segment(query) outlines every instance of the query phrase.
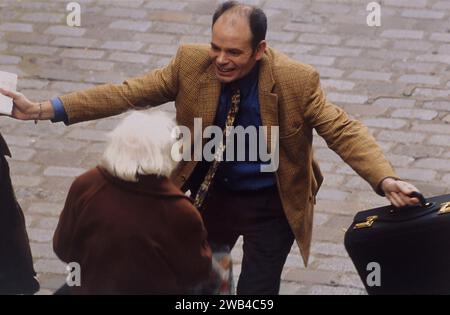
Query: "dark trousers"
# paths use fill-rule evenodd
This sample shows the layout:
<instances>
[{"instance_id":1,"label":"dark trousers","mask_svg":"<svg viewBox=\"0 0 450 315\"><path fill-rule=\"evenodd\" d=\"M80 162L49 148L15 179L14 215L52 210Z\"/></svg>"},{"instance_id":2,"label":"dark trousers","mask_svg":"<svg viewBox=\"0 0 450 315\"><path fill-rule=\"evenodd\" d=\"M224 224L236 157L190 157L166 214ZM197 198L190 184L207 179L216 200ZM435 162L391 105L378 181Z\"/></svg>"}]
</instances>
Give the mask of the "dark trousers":
<instances>
[{"instance_id":1,"label":"dark trousers","mask_svg":"<svg viewBox=\"0 0 450 315\"><path fill-rule=\"evenodd\" d=\"M227 245L232 249L239 236L243 235L243 255L242 268L237 287L237 294L244 295L274 295L279 293L281 272L294 240L294 236L283 211L280 198L276 187L255 191L241 191L233 192L217 183L212 187L202 210L202 214L207 231L209 242L220 245Z\"/></svg>"}]
</instances>

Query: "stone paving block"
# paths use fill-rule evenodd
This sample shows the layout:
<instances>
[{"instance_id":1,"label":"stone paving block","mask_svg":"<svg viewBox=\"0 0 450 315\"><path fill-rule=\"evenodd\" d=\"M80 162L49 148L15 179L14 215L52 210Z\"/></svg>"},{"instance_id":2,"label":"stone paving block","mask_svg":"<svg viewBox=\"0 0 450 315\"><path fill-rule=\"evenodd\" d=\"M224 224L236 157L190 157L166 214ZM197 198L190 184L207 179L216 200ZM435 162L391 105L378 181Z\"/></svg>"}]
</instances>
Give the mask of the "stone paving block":
<instances>
[{"instance_id":1,"label":"stone paving block","mask_svg":"<svg viewBox=\"0 0 450 315\"><path fill-rule=\"evenodd\" d=\"M348 90L352 90L354 88L355 84L354 82L345 80L339 80L327 79L323 79L325 80L321 80L321 84L324 89Z\"/></svg>"},{"instance_id":2,"label":"stone paving block","mask_svg":"<svg viewBox=\"0 0 450 315\"><path fill-rule=\"evenodd\" d=\"M34 241L40 243L46 243L52 241L53 236L53 232L46 229L43 229L31 228L27 230L30 241Z\"/></svg>"},{"instance_id":3,"label":"stone paving block","mask_svg":"<svg viewBox=\"0 0 450 315\"><path fill-rule=\"evenodd\" d=\"M434 98L446 98L450 96L450 91L447 89L442 89L424 88L415 88L413 94L412 93L413 96L429 98L429 97Z\"/></svg>"},{"instance_id":4,"label":"stone paving block","mask_svg":"<svg viewBox=\"0 0 450 315\"><path fill-rule=\"evenodd\" d=\"M426 142L429 144L443 146L450 146L450 136L444 135L435 135L431 137L430 137L428 141Z\"/></svg>"},{"instance_id":5,"label":"stone paving block","mask_svg":"<svg viewBox=\"0 0 450 315\"><path fill-rule=\"evenodd\" d=\"M404 75L399 78L399 81L409 83L417 83L431 85L438 85L440 82L440 78L436 77L437 76L423 75Z\"/></svg>"},{"instance_id":6,"label":"stone paving block","mask_svg":"<svg viewBox=\"0 0 450 315\"><path fill-rule=\"evenodd\" d=\"M450 160L431 158L424 158L415 162L414 164L416 167L428 169L432 169L440 171L450 171Z\"/></svg>"},{"instance_id":7,"label":"stone paving block","mask_svg":"<svg viewBox=\"0 0 450 315\"><path fill-rule=\"evenodd\" d=\"M13 175L12 178L12 182L14 186L29 187L35 187L39 185L42 181L42 178L38 176L22 175Z\"/></svg>"},{"instance_id":8,"label":"stone paving block","mask_svg":"<svg viewBox=\"0 0 450 315\"><path fill-rule=\"evenodd\" d=\"M407 121L405 120L398 119L384 118L375 118L371 119L363 119L362 122L367 126L376 128L389 129L401 129L407 125Z\"/></svg>"},{"instance_id":9,"label":"stone paving block","mask_svg":"<svg viewBox=\"0 0 450 315\"><path fill-rule=\"evenodd\" d=\"M341 103L362 104L366 103L368 99L368 97L364 95L349 94L339 93L328 93L327 98L332 102Z\"/></svg>"},{"instance_id":10,"label":"stone paving block","mask_svg":"<svg viewBox=\"0 0 450 315\"><path fill-rule=\"evenodd\" d=\"M446 14L447 13L437 10L430 10L406 9L408 10L404 10L401 14L401 16L410 18L421 19L442 19Z\"/></svg>"},{"instance_id":11,"label":"stone paving block","mask_svg":"<svg viewBox=\"0 0 450 315\"><path fill-rule=\"evenodd\" d=\"M315 270L310 268L303 270L292 268L293 269L286 268L286 270L282 275L281 280L294 282L307 285L308 284L322 284L335 285L340 277L336 273L327 271Z\"/></svg>"},{"instance_id":12,"label":"stone paving block","mask_svg":"<svg viewBox=\"0 0 450 315\"><path fill-rule=\"evenodd\" d=\"M382 4L389 6L402 7L406 7L425 8L427 5L427 0L386 0L382 2L384 3Z\"/></svg>"},{"instance_id":13,"label":"stone paving block","mask_svg":"<svg viewBox=\"0 0 450 315\"><path fill-rule=\"evenodd\" d=\"M99 59L103 57L105 53L105 52L101 50L89 49L77 49L71 48L73 49L64 49L62 53L61 52L61 57L67 58L86 59Z\"/></svg>"},{"instance_id":14,"label":"stone paving block","mask_svg":"<svg viewBox=\"0 0 450 315\"><path fill-rule=\"evenodd\" d=\"M358 274L350 273L346 273L341 276L338 283L345 286L362 289L365 292L364 284Z\"/></svg>"},{"instance_id":15,"label":"stone paving block","mask_svg":"<svg viewBox=\"0 0 450 315\"><path fill-rule=\"evenodd\" d=\"M142 64L140 63L147 64L151 60L149 55L135 53L115 52L110 55L109 60L122 62L137 63Z\"/></svg>"},{"instance_id":16,"label":"stone paving block","mask_svg":"<svg viewBox=\"0 0 450 315\"><path fill-rule=\"evenodd\" d=\"M40 259L37 259L34 264L34 268L36 272L43 273L53 273L64 274L66 271L66 264L56 259L51 259L44 258Z\"/></svg>"},{"instance_id":17,"label":"stone paving block","mask_svg":"<svg viewBox=\"0 0 450 315\"><path fill-rule=\"evenodd\" d=\"M348 257L348 255L343 245L344 244L340 244L325 242L314 242L311 249L312 252L317 255L318 254L329 256L335 256Z\"/></svg>"},{"instance_id":18,"label":"stone paving block","mask_svg":"<svg viewBox=\"0 0 450 315\"><path fill-rule=\"evenodd\" d=\"M391 115L392 117L401 118L414 118L422 120L431 120L437 117L439 113L433 110L410 109L398 109L394 111L393 111Z\"/></svg>"},{"instance_id":19,"label":"stone paving block","mask_svg":"<svg viewBox=\"0 0 450 315\"><path fill-rule=\"evenodd\" d=\"M156 54L170 56L170 57L175 56L178 49L178 45L157 44L156 44L150 44L147 49L146 52L150 54Z\"/></svg>"},{"instance_id":20,"label":"stone paving block","mask_svg":"<svg viewBox=\"0 0 450 315\"><path fill-rule=\"evenodd\" d=\"M392 75L392 73L381 72L369 71L362 71L358 70L353 72L350 76L350 78L355 79L370 80L374 80L389 81Z\"/></svg>"},{"instance_id":21,"label":"stone paving block","mask_svg":"<svg viewBox=\"0 0 450 315\"><path fill-rule=\"evenodd\" d=\"M41 273L39 274L38 275L38 279L41 284L41 290L43 295L48 295L53 294L53 292L60 288L65 282L66 280L66 273L56 274L58 273Z\"/></svg>"},{"instance_id":22,"label":"stone paving block","mask_svg":"<svg viewBox=\"0 0 450 315\"><path fill-rule=\"evenodd\" d=\"M443 153L444 149L440 147L430 146L411 146L406 144L402 144L397 146L392 150L393 153L403 155L409 156L416 159L419 158L423 158L439 156Z\"/></svg>"},{"instance_id":23,"label":"stone paving block","mask_svg":"<svg viewBox=\"0 0 450 315\"><path fill-rule=\"evenodd\" d=\"M431 50L433 46L433 44L429 42L424 41L420 41L409 40L405 41L395 41L394 44L393 49L398 50L405 51L403 50L412 51L423 51L427 52Z\"/></svg>"},{"instance_id":24,"label":"stone paving block","mask_svg":"<svg viewBox=\"0 0 450 315\"><path fill-rule=\"evenodd\" d=\"M343 76L344 72L345 71L340 69L322 66L317 66L316 69L319 73L321 78L340 78Z\"/></svg>"},{"instance_id":25,"label":"stone paving block","mask_svg":"<svg viewBox=\"0 0 450 315\"><path fill-rule=\"evenodd\" d=\"M305 33L307 34L302 34L297 40L301 43L324 44L329 45L336 45L340 43L342 39L338 36L334 35L317 34L311 33L312 34Z\"/></svg>"},{"instance_id":26,"label":"stone paving block","mask_svg":"<svg viewBox=\"0 0 450 315\"><path fill-rule=\"evenodd\" d=\"M430 38L432 41L445 42L450 42L450 34L446 33L432 33L430 37Z\"/></svg>"},{"instance_id":27,"label":"stone paving block","mask_svg":"<svg viewBox=\"0 0 450 315\"><path fill-rule=\"evenodd\" d=\"M419 62L411 63L399 62L395 62L391 65L394 70L407 71L415 73L423 73L427 74L432 73L437 67L438 69L438 64L436 63Z\"/></svg>"},{"instance_id":28,"label":"stone paving block","mask_svg":"<svg viewBox=\"0 0 450 315\"><path fill-rule=\"evenodd\" d=\"M151 22L143 21L128 20L122 19L124 20L119 20L112 22L109 26L109 28L114 29L118 29L131 31L144 32L148 30L151 26L152 24Z\"/></svg>"},{"instance_id":29,"label":"stone paving block","mask_svg":"<svg viewBox=\"0 0 450 315\"><path fill-rule=\"evenodd\" d=\"M180 12L172 11L154 11L152 10L149 14L149 19L153 21L174 22L188 23L192 21L193 20L193 16L192 14L185 11ZM211 19L209 16L208 22L206 25L210 26L211 24Z\"/></svg>"},{"instance_id":30,"label":"stone paving block","mask_svg":"<svg viewBox=\"0 0 450 315\"><path fill-rule=\"evenodd\" d=\"M50 176L71 177L75 177L80 175L86 171L85 169L69 167L58 167L50 166L45 169L43 175L46 176Z\"/></svg>"},{"instance_id":31,"label":"stone paving block","mask_svg":"<svg viewBox=\"0 0 450 315\"><path fill-rule=\"evenodd\" d=\"M324 258L319 261L316 262L317 269L322 270L329 271L344 272L355 272L355 268L353 264L349 258L333 257L331 258Z\"/></svg>"},{"instance_id":32,"label":"stone paving block","mask_svg":"<svg viewBox=\"0 0 450 315\"><path fill-rule=\"evenodd\" d=\"M79 83L73 82L59 81L55 81L50 85L52 89L59 91L62 93L68 93L83 89L85 89L89 88L93 86L92 84Z\"/></svg>"},{"instance_id":33,"label":"stone paving block","mask_svg":"<svg viewBox=\"0 0 450 315\"><path fill-rule=\"evenodd\" d=\"M134 51L139 51L143 46L143 44L135 41L107 41L100 47L101 49L114 50Z\"/></svg>"},{"instance_id":34,"label":"stone paving block","mask_svg":"<svg viewBox=\"0 0 450 315\"><path fill-rule=\"evenodd\" d=\"M44 35L45 34L57 35L62 36L81 37L85 34L86 30L85 28L77 27L72 27L61 25L54 25L56 26L51 26L44 31Z\"/></svg>"},{"instance_id":35,"label":"stone paving block","mask_svg":"<svg viewBox=\"0 0 450 315\"><path fill-rule=\"evenodd\" d=\"M24 23L3 23L1 24L0 25L0 31L9 32L22 32L29 33L33 32L33 25Z\"/></svg>"},{"instance_id":36,"label":"stone paving block","mask_svg":"<svg viewBox=\"0 0 450 315\"><path fill-rule=\"evenodd\" d=\"M425 55L420 55L416 57L416 60L420 61L431 62L437 62L441 63L450 64L450 55L446 54L423 54Z\"/></svg>"},{"instance_id":37,"label":"stone paving block","mask_svg":"<svg viewBox=\"0 0 450 315\"><path fill-rule=\"evenodd\" d=\"M32 12L34 13L29 13L25 14L20 17L20 21L29 22L54 23L61 23L66 20L64 19L67 17L63 14L58 13L38 12Z\"/></svg>"},{"instance_id":38,"label":"stone paving block","mask_svg":"<svg viewBox=\"0 0 450 315\"><path fill-rule=\"evenodd\" d=\"M450 8L450 3L447 1L439 1L435 3L432 7L432 9L436 9L449 10Z\"/></svg>"},{"instance_id":39,"label":"stone paving block","mask_svg":"<svg viewBox=\"0 0 450 315\"><path fill-rule=\"evenodd\" d=\"M29 161L33 158L36 153L36 152L34 149L22 148L14 146L9 146L11 151L12 157L14 160L23 161Z\"/></svg>"},{"instance_id":40,"label":"stone paving block","mask_svg":"<svg viewBox=\"0 0 450 315\"><path fill-rule=\"evenodd\" d=\"M147 12L139 9L131 9L119 8L111 7L104 11L103 14L107 16L134 19L143 19L147 16Z\"/></svg>"},{"instance_id":41,"label":"stone paving block","mask_svg":"<svg viewBox=\"0 0 450 315\"><path fill-rule=\"evenodd\" d=\"M416 102L414 99L398 98L379 98L372 104L375 106L385 107L392 108L409 108L414 107Z\"/></svg>"},{"instance_id":42,"label":"stone paving block","mask_svg":"<svg viewBox=\"0 0 450 315\"><path fill-rule=\"evenodd\" d=\"M176 36L174 35L165 34L147 33L138 33L133 35L133 37L132 37L134 41L145 42L159 44L172 44L176 42Z\"/></svg>"},{"instance_id":43,"label":"stone paving block","mask_svg":"<svg viewBox=\"0 0 450 315\"><path fill-rule=\"evenodd\" d=\"M59 37L54 40L51 43L52 46L69 47L85 48L83 49L94 47L96 46L94 46L97 41L98 40L86 38L77 38L63 37Z\"/></svg>"},{"instance_id":44,"label":"stone paving block","mask_svg":"<svg viewBox=\"0 0 450 315\"><path fill-rule=\"evenodd\" d=\"M182 1L159 1L153 0L151 1L145 5L145 9L146 8L153 10L159 10L161 9L175 11L180 11L184 9L186 6L188 4Z\"/></svg>"},{"instance_id":45,"label":"stone paving block","mask_svg":"<svg viewBox=\"0 0 450 315\"><path fill-rule=\"evenodd\" d=\"M442 101L433 101L429 102L425 102L422 107L435 109L437 110L450 111L450 102Z\"/></svg>"},{"instance_id":46,"label":"stone paving block","mask_svg":"<svg viewBox=\"0 0 450 315\"><path fill-rule=\"evenodd\" d=\"M326 286L314 286L309 289L308 294L311 295L366 295L366 291L361 289L349 288L342 287Z\"/></svg>"},{"instance_id":47,"label":"stone paving block","mask_svg":"<svg viewBox=\"0 0 450 315\"><path fill-rule=\"evenodd\" d=\"M412 39L422 39L424 35L424 31L406 30L396 29L392 29L390 30L386 30L381 33L381 37L387 38L398 39L403 39L407 38Z\"/></svg>"},{"instance_id":48,"label":"stone paving block","mask_svg":"<svg viewBox=\"0 0 450 315\"><path fill-rule=\"evenodd\" d=\"M407 180L412 180L433 181L436 177L437 174L436 171L432 170L413 168L397 168L396 171L400 178Z\"/></svg>"},{"instance_id":49,"label":"stone paving block","mask_svg":"<svg viewBox=\"0 0 450 315\"><path fill-rule=\"evenodd\" d=\"M395 142L404 143L420 143L425 139L425 135L421 133L414 132L394 131L381 131L377 138L382 140L386 140Z\"/></svg>"},{"instance_id":50,"label":"stone paving block","mask_svg":"<svg viewBox=\"0 0 450 315\"><path fill-rule=\"evenodd\" d=\"M30 245L32 253L34 258L55 258L56 255L53 251L53 247L51 243L37 243L31 242Z\"/></svg>"},{"instance_id":51,"label":"stone paving block","mask_svg":"<svg viewBox=\"0 0 450 315\"><path fill-rule=\"evenodd\" d=\"M18 45L14 47L14 52L21 55L30 54L44 55L51 56L56 54L58 50L58 48L54 47L41 46L37 45Z\"/></svg>"},{"instance_id":52,"label":"stone paving block","mask_svg":"<svg viewBox=\"0 0 450 315\"><path fill-rule=\"evenodd\" d=\"M346 48L336 47L324 47L319 53L320 55L331 56L339 56L343 57L352 56L359 56L363 50L359 49Z\"/></svg>"},{"instance_id":53,"label":"stone paving block","mask_svg":"<svg viewBox=\"0 0 450 315\"><path fill-rule=\"evenodd\" d=\"M74 63L78 68L83 70L100 71L108 71L113 69L115 63L111 62L102 61L94 60L75 60Z\"/></svg>"},{"instance_id":54,"label":"stone paving block","mask_svg":"<svg viewBox=\"0 0 450 315\"><path fill-rule=\"evenodd\" d=\"M0 54L0 64L5 65L9 64L12 65L16 65L20 63L21 63L22 59L23 58L11 55L4 55Z\"/></svg>"},{"instance_id":55,"label":"stone paving block","mask_svg":"<svg viewBox=\"0 0 450 315\"><path fill-rule=\"evenodd\" d=\"M33 202L27 210L28 213L38 214L48 216L59 216L65 204L59 203L37 202Z\"/></svg>"},{"instance_id":56,"label":"stone paving block","mask_svg":"<svg viewBox=\"0 0 450 315\"><path fill-rule=\"evenodd\" d=\"M330 66L334 64L335 58L335 57L318 56L306 54L301 54L299 55L294 55L294 59L307 64L313 65Z\"/></svg>"},{"instance_id":57,"label":"stone paving block","mask_svg":"<svg viewBox=\"0 0 450 315\"><path fill-rule=\"evenodd\" d=\"M443 181L449 184L450 186L450 174L446 174L443 178Z\"/></svg>"},{"instance_id":58,"label":"stone paving block","mask_svg":"<svg viewBox=\"0 0 450 315\"><path fill-rule=\"evenodd\" d=\"M41 169L41 165L35 163L29 162L25 162L12 160L9 162L11 174L14 174L14 176L19 175L25 176L25 175L29 176L30 175L38 175L38 173Z\"/></svg>"}]
</instances>

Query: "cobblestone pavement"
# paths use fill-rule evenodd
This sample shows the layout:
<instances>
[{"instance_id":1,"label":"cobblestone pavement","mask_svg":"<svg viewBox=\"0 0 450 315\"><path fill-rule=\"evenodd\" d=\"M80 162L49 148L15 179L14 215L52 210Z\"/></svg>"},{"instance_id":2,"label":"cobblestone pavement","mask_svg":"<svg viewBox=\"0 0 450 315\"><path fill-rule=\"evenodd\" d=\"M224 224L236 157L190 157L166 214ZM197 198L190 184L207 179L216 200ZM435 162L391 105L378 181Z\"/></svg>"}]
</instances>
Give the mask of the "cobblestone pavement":
<instances>
[{"instance_id":1,"label":"cobblestone pavement","mask_svg":"<svg viewBox=\"0 0 450 315\"><path fill-rule=\"evenodd\" d=\"M450 193L450 0L381 0L381 27L368 27L366 21L368 1L344 0L295 1L255 0L246 2L262 6L269 17L269 44L298 60L314 65L321 72L323 86L329 99L366 124L382 146L401 177L414 183L427 195ZM54 96L106 82L118 82L168 63L180 43L209 42L211 15L218 1L196 0L157 1L149 0L78 0L82 5L81 28L65 27L67 1L0 0L0 70L18 73L20 77L19 89L32 100L44 100ZM64 281L65 266L55 257L51 245L52 236L69 187L75 176L96 165L104 146L104 134L113 128L121 116L67 127L62 124L19 122L0 116L0 127L12 149L12 176L19 200L24 209L36 268L42 287L40 294L49 294ZM385 200L380 197L330 150L322 139L315 137L316 155L325 174L325 182L319 194L315 215L311 265L304 269L296 245L288 258L282 277L281 294L365 294L363 287L343 246L344 231L358 210L385 204ZM240 244L233 252L237 271L239 273L242 250ZM162 109L174 111L170 103Z\"/></svg>"}]
</instances>

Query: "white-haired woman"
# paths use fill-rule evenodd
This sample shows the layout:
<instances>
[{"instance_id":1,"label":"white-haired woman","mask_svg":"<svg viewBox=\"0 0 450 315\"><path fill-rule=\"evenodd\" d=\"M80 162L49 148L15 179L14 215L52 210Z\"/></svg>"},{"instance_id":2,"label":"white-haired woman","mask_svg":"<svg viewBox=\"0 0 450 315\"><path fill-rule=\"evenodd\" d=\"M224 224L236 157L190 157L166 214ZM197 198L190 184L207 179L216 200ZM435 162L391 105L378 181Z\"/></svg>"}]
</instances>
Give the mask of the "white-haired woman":
<instances>
[{"instance_id":1,"label":"white-haired woman","mask_svg":"<svg viewBox=\"0 0 450 315\"><path fill-rule=\"evenodd\" d=\"M183 294L185 289L207 278L211 269L211 252L206 240L206 232L200 215L191 202L168 178L175 165L171 156L171 150L175 140L172 136L172 131L175 126L175 122L162 112L153 111L149 114L135 112L130 115L109 135L110 139L100 165L77 178L71 187L53 239L55 253L66 263L75 262L81 266L81 286L70 286L70 294Z\"/></svg>"}]
</instances>

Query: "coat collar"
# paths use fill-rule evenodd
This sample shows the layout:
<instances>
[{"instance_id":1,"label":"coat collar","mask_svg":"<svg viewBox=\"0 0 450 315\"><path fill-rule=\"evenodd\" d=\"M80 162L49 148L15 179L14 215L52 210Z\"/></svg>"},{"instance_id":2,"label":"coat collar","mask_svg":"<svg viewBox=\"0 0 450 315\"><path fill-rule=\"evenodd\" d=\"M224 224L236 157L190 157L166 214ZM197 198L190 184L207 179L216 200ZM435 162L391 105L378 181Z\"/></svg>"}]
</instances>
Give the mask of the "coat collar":
<instances>
[{"instance_id":1,"label":"coat collar","mask_svg":"<svg viewBox=\"0 0 450 315\"><path fill-rule=\"evenodd\" d=\"M127 191L137 192L137 193L162 197L171 197L186 198L193 202L190 198L186 196L166 177L162 177L155 175L148 175L140 176L138 182L131 182L125 181L110 174L110 173L100 166L97 166L97 169L106 180L114 185L119 187Z\"/></svg>"}]
</instances>

